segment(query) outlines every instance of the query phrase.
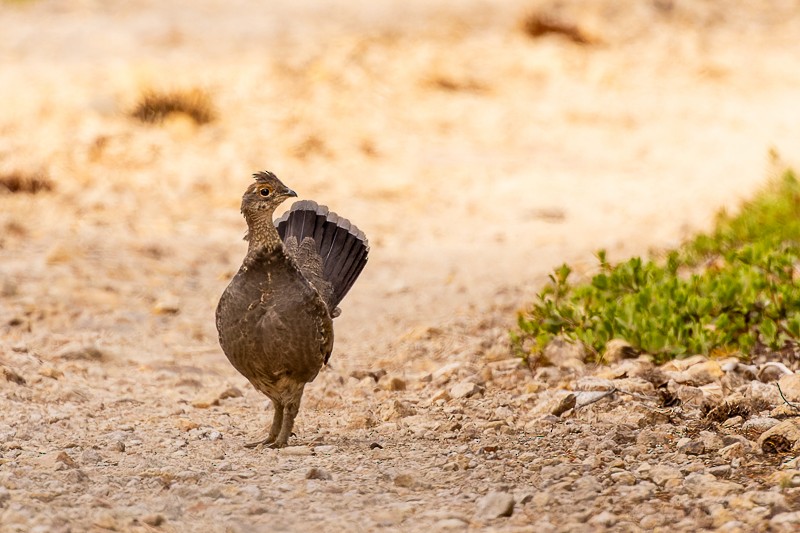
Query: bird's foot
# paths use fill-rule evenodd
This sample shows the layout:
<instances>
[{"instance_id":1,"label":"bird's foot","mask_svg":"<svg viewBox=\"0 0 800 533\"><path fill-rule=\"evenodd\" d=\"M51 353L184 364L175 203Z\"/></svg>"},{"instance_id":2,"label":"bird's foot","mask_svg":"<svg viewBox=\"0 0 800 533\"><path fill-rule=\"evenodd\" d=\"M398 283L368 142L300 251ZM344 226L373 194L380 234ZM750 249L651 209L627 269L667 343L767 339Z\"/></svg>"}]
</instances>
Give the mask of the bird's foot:
<instances>
[{"instance_id":1,"label":"bird's foot","mask_svg":"<svg viewBox=\"0 0 800 533\"><path fill-rule=\"evenodd\" d=\"M276 440L276 436L270 435L262 439L244 444L244 448L255 448L261 445L270 445L274 444L275 440Z\"/></svg>"},{"instance_id":2,"label":"bird's foot","mask_svg":"<svg viewBox=\"0 0 800 533\"><path fill-rule=\"evenodd\" d=\"M273 449L278 449L286 447L288 444L288 436L284 436L278 435L276 439L267 446L268 448ZM291 433L291 436L297 436L293 433Z\"/></svg>"}]
</instances>

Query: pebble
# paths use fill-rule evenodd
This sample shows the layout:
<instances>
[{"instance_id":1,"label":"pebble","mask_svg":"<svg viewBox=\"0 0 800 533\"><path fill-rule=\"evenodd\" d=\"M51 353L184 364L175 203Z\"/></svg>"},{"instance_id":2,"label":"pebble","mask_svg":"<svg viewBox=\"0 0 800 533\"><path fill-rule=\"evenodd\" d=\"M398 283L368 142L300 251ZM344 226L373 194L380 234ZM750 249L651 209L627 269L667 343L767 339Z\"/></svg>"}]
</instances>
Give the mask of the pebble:
<instances>
[{"instance_id":1,"label":"pebble","mask_svg":"<svg viewBox=\"0 0 800 533\"><path fill-rule=\"evenodd\" d=\"M492 491L477 501L477 515L482 518L491 519L502 517L508 517L512 516L515 502L513 496L506 492Z\"/></svg>"},{"instance_id":2,"label":"pebble","mask_svg":"<svg viewBox=\"0 0 800 533\"><path fill-rule=\"evenodd\" d=\"M433 531L447 531L461 529L465 529L468 527L468 523L460 519L456 518L446 518L438 521L433 524Z\"/></svg>"},{"instance_id":3,"label":"pebble","mask_svg":"<svg viewBox=\"0 0 800 533\"><path fill-rule=\"evenodd\" d=\"M676 468L664 465L654 465L650 470L649 475L651 480L658 486L664 486L670 480L683 480L683 474Z\"/></svg>"},{"instance_id":4,"label":"pebble","mask_svg":"<svg viewBox=\"0 0 800 533\"><path fill-rule=\"evenodd\" d=\"M734 492L741 491L744 487L736 483L718 480L711 474L705 474L696 473L688 475L684 481L685 485L695 497L711 497L709 498L723 497Z\"/></svg>"},{"instance_id":5,"label":"pebble","mask_svg":"<svg viewBox=\"0 0 800 533\"><path fill-rule=\"evenodd\" d=\"M704 453L706 448L704 442L698 439L697 440L687 439L686 438L684 443L682 438L678 443L678 449L679 451L688 455L700 455Z\"/></svg>"},{"instance_id":6,"label":"pebble","mask_svg":"<svg viewBox=\"0 0 800 533\"><path fill-rule=\"evenodd\" d=\"M10 500L11 496L10 491L5 487L1 485L0 486L0 508L2 508L8 500Z\"/></svg>"},{"instance_id":7,"label":"pebble","mask_svg":"<svg viewBox=\"0 0 800 533\"><path fill-rule=\"evenodd\" d=\"M408 473L401 473L395 476L394 481L395 486L406 488L414 488L417 484L417 480L412 474Z\"/></svg>"},{"instance_id":8,"label":"pebble","mask_svg":"<svg viewBox=\"0 0 800 533\"><path fill-rule=\"evenodd\" d=\"M314 454L313 449L307 446L289 446L279 450L282 455L293 456L309 456Z\"/></svg>"},{"instance_id":9,"label":"pebble","mask_svg":"<svg viewBox=\"0 0 800 533\"><path fill-rule=\"evenodd\" d=\"M636 477L629 472L625 471L621 472L616 472L611 474L610 477L614 483L622 485L632 485L636 483Z\"/></svg>"},{"instance_id":10,"label":"pebble","mask_svg":"<svg viewBox=\"0 0 800 533\"><path fill-rule=\"evenodd\" d=\"M256 485L251 484L241 487L240 492L254 500L260 500L262 496L262 492L260 488Z\"/></svg>"},{"instance_id":11,"label":"pebble","mask_svg":"<svg viewBox=\"0 0 800 533\"><path fill-rule=\"evenodd\" d=\"M315 446L313 449L314 453L321 454L331 454L335 452L336 451L336 447L332 445L322 445L318 446Z\"/></svg>"},{"instance_id":12,"label":"pebble","mask_svg":"<svg viewBox=\"0 0 800 533\"><path fill-rule=\"evenodd\" d=\"M449 392L450 396L454 399L468 398L474 395L479 393L481 389L476 383L469 381L462 381L451 388Z\"/></svg>"},{"instance_id":13,"label":"pebble","mask_svg":"<svg viewBox=\"0 0 800 533\"><path fill-rule=\"evenodd\" d=\"M780 423L780 421L774 418L760 417L752 418L744 422L742 426L742 432L747 436L753 438L757 438L766 431Z\"/></svg>"},{"instance_id":14,"label":"pebble","mask_svg":"<svg viewBox=\"0 0 800 533\"><path fill-rule=\"evenodd\" d=\"M764 453L779 453L788 452L800 446L800 423L795 419L788 419L772 427L763 433L759 437L757 445Z\"/></svg>"},{"instance_id":15,"label":"pebble","mask_svg":"<svg viewBox=\"0 0 800 533\"><path fill-rule=\"evenodd\" d=\"M800 511L795 511L789 512L780 513L772 517L769 523L774 526L785 526L800 527Z\"/></svg>"},{"instance_id":16,"label":"pebble","mask_svg":"<svg viewBox=\"0 0 800 533\"><path fill-rule=\"evenodd\" d=\"M589 519L589 524L597 526L610 527L616 524L618 517L614 514L608 511L603 511Z\"/></svg>"},{"instance_id":17,"label":"pebble","mask_svg":"<svg viewBox=\"0 0 800 533\"><path fill-rule=\"evenodd\" d=\"M327 481L332 479L332 475L326 470L322 468L318 467L311 467L306 473L305 478L312 480L323 480Z\"/></svg>"},{"instance_id":18,"label":"pebble","mask_svg":"<svg viewBox=\"0 0 800 533\"><path fill-rule=\"evenodd\" d=\"M736 442L725 447L719 450L719 455L724 459L729 460L738 457L744 457L747 451L744 445L740 442Z\"/></svg>"},{"instance_id":19,"label":"pebble","mask_svg":"<svg viewBox=\"0 0 800 533\"><path fill-rule=\"evenodd\" d=\"M86 463L98 463L103 460L102 456L95 450L90 448L84 451L81 455L81 462Z\"/></svg>"},{"instance_id":20,"label":"pebble","mask_svg":"<svg viewBox=\"0 0 800 533\"><path fill-rule=\"evenodd\" d=\"M793 403L800 403L800 374L790 373L782 376L778 381L778 385L786 401Z\"/></svg>"},{"instance_id":21,"label":"pebble","mask_svg":"<svg viewBox=\"0 0 800 533\"><path fill-rule=\"evenodd\" d=\"M768 383L779 381L783 376L792 374L791 370L784 364L779 362L767 362L758 369L757 378L760 382ZM783 385L780 386L783 390Z\"/></svg>"},{"instance_id":22,"label":"pebble","mask_svg":"<svg viewBox=\"0 0 800 533\"><path fill-rule=\"evenodd\" d=\"M141 517L141 522L149 526L154 527L158 527L164 524L165 520L164 516L160 514L149 514Z\"/></svg>"},{"instance_id":23,"label":"pebble","mask_svg":"<svg viewBox=\"0 0 800 533\"><path fill-rule=\"evenodd\" d=\"M730 476L732 469L730 465L718 465L708 469L709 473L717 477L726 477Z\"/></svg>"}]
</instances>

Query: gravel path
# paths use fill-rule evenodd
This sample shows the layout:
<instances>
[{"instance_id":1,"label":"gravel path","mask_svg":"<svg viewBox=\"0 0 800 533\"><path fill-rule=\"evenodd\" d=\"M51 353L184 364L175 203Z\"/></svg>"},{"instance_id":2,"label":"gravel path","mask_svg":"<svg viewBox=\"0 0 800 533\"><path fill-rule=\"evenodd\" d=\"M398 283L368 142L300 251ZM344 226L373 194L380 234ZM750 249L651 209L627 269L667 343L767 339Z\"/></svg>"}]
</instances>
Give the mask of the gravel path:
<instances>
[{"instance_id":1,"label":"gravel path","mask_svg":"<svg viewBox=\"0 0 800 533\"><path fill-rule=\"evenodd\" d=\"M82 2L3 2L0 41L0 181L16 176L53 185L35 194L0 192L0 532L159 531L658 531L793 531L800 528L800 475L797 412L778 395L778 379L790 402L800 402L791 356L782 367L764 357L749 365L697 357L656 368L644 358L593 368L567 350L550 358L561 366L529 369L509 353L507 333L516 315L555 264L577 260L577 274L588 272L591 253L604 246L614 258L674 244L693 229L708 227L716 207L731 206L764 180L766 153L774 148L767 173L797 159L800 20L794 2L643 2L622 11L616 2L507 2L489 9L483 1L273 2L267 11L246 2ZM230 366L217 346L212 310L245 251L238 199L251 173L266 167L305 197L327 204L366 231L372 246L370 263L342 306L332 364L308 387L290 448L246 450L242 444L265 431L271 408ZM181 114L158 126L138 123L127 114L145 89L167 89L204 88L214 103L215 121L200 127ZM577 44L562 33L531 38L519 26L529 11L567 22L584 31L591 44Z\"/></svg>"}]
</instances>

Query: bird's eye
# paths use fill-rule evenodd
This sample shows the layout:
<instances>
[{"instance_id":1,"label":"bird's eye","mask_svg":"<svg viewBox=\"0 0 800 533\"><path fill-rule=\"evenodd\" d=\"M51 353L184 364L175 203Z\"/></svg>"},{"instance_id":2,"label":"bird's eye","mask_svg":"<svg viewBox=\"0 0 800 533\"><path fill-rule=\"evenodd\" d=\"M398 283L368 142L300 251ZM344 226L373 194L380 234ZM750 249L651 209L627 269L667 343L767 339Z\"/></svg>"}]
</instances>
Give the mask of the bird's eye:
<instances>
[{"instance_id":1,"label":"bird's eye","mask_svg":"<svg viewBox=\"0 0 800 533\"><path fill-rule=\"evenodd\" d=\"M259 192L261 196L266 197L270 195L270 189L266 188L262 188Z\"/></svg>"}]
</instances>

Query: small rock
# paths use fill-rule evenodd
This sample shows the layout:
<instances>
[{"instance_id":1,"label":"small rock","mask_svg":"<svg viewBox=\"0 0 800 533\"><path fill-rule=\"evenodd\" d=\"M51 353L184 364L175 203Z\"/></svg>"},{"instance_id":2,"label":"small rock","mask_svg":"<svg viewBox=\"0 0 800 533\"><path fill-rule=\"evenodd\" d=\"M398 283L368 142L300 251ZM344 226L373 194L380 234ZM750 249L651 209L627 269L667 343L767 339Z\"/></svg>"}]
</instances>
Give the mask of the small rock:
<instances>
[{"instance_id":1,"label":"small rock","mask_svg":"<svg viewBox=\"0 0 800 533\"><path fill-rule=\"evenodd\" d=\"M281 454L291 456L308 456L313 455L313 451L310 447L306 446L288 446L280 450Z\"/></svg>"},{"instance_id":2,"label":"small rock","mask_svg":"<svg viewBox=\"0 0 800 533\"><path fill-rule=\"evenodd\" d=\"M477 502L477 515L483 518L492 519L502 517L509 517L513 514L514 506L514 498L510 493L494 491L489 493Z\"/></svg>"},{"instance_id":3,"label":"small rock","mask_svg":"<svg viewBox=\"0 0 800 533\"><path fill-rule=\"evenodd\" d=\"M625 471L621 472L615 472L610 475L610 477L614 483L622 485L634 485L636 482L636 477L629 472Z\"/></svg>"},{"instance_id":4,"label":"small rock","mask_svg":"<svg viewBox=\"0 0 800 533\"><path fill-rule=\"evenodd\" d=\"M788 419L776 425L763 433L758 440L758 447L765 453L781 453L795 450L800 447L800 423L795 419Z\"/></svg>"},{"instance_id":5,"label":"small rock","mask_svg":"<svg viewBox=\"0 0 800 533\"><path fill-rule=\"evenodd\" d=\"M755 439L759 437L765 432L780 423L780 421L774 418L762 417L755 417L757 418L752 418L744 422L742 426L742 431L748 438Z\"/></svg>"},{"instance_id":6,"label":"small rock","mask_svg":"<svg viewBox=\"0 0 800 533\"><path fill-rule=\"evenodd\" d=\"M457 518L449 518L440 520L433 524L434 531L444 531L466 529L468 525L466 522Z\"/></svg>"},{"instance_id":7,"label":"small rock","mask_svg":"<svg viewBox=\"0 0 800 533\"><path fill-rule=\"evenodd\" d=\"M612 513L608 511L603 511L589 519L589 524L597 526L610 527L614 525L618 520L617 516Z\"/></svg>"},{"instance_id":8,"label":"small rock","mask_svg":"<svg viewBox=\"0 0 800 533\"><path fill-rule=\"evenodd\" d=\"M384 421L396 420L415 415L417 411L408 403L395 399L390 402L381 404L378 409L378 416Z\"/></svg>"},{"instance_id":9,"label":"small rock","mask_svg":"<svg viewBox=\"0 0 800 533\"><path fill-rule=\"evenodd\" d=\"M732 469L730 465L720 465L709 468L708 472L718 478L723 477L728 477L731 473Z\"/></svg>"},{"instance_id":10,"label":"small rock","mask_svg":"<svg viewBox=\"0 0 800 533\"><path fill-rule=\"evenodd\" d=\"M201 493L202 496L215 500L223 497L223 494L219 487L214 486L210 486L203 490Z\"/></svg>"},{"instance_id":11,"label":"small rock","mask_svg":"<svg viewBox=\"0 0 800 533\"><path fill-rule=\"evenodd\" d=\"M260 488L256 485L245 485L240 489L240 493L244 494L254 500L260 500L262 496L262 492Z\"/></svg>"},{"instance_id":12,"label":"small rock","mask_svg":"<svg viewBox=\"0 0 800 533\"><path fill-rule=\"evenodd\" d=\"M771 408L772 408L785 403L774 383L767 384L756 381L750 381L747 385L743 395L751 400L751 402L763 402Z\"/></svg>"},{"instance_id":13,"label":"small rock","mask_svg":"<svg viewBox=\"0 0 800 533\"><path fill-rule=\"evenodd\" d=\"M205 398L199 398L192 401L191 405L196 408L201 409L206 409L212 406L219 406L219 398L215 397L216 398L203 397Z\"/></svg>"},{"instance_id":14,"label":"small rock","mask_svg":"<svg viewBox=\"0 0 800 533\"><path fill-rule=\"evenodd\" d=\"M101 462L103 459L99 453L95 450L90 448L85 450L81 455L81 461L84 463L88 463L95 464Z\"/></svg>"},{"instance_id":15,"label":"small rock","mask_svg":"<svg viewBox=\"0 0 800 533\"><path fill-rule=\"evenodd\" d=\"M445 389L441 389L443 390L438 391L435 395L430 398L429 403L433 404L441 400L446 402L451 399L450 393Z\"/></svg>"},{"instance_id":16,"label":"small rock","mask_svg":"<svg viewBox=\"0 0 800 533\"><path fill-rule=\"evenodd\" d=\"M111 449L120 452L124 452L126 448L125 449L125 444L121 440L117 440L111 443Z\"/></svg>"},{"instance_id":17,"label":"small rock","mask_svg":"<svg viewBox=\"0 0 800 533\"><path fill-rule=\"evenodd\" d=\"M564 396L560 400L554 408L550 411L552 415L559 417L563 414L570 410L575 408L577 401L577 396L573 393L569 393Z\"/></svg>"},{"instance_id":18,"label":"small rock","mask_svg":"<svg viewBox=\"0 0 800 533\"><path fill-rule=\"evenodd\" d=\"M394 391L405 391L407 387L407 384L405 380L398 377L391 377L387 379L381 379L379 383L381 388L385 390Z\"/></svg>"},{"instance_id":19,"label":"small rock","mask_svg":"<svg viewBox=\"0 0 800 533\"><path fill-rule=\"evenodd\" d=\"M321 454L331 454L336 451L336 447L332 445L318 445L320 446L315 446L313 449L314 453Z\"/></svg>"},{"instance_id":20,"label":"small rock","mask_svg":"<svg viewBox=\"0 0 800 533\"><path fill-rule=\"evenodd\" d=\"M186 419L180 419L176 420L176 425L178 429L185 432L199 427L199 424L193 421Z\"/></svg>"},{"instance_id":21,"label":"small rock","mask_svg":"<svg viewBox=\"0 0 800 533\"><path fill-rule=\"evenodd\" d=\"M787 526L798 527L800 524L800 511L795 511L793 512L786 512L778 514L772 517L769 523L774 526Z\"/></svg>"},{"instance_id":22,"label":"small rock","mask_svg":"<svg viewBox=\"0 0 800 533\"><path fill-rule=\"evenodd\" d=\"M720 449L719 453L722 458L728 460L739 457L744 457L746 454L746 448L741 442L737 442Z\"/></svg>"},{"instance_id":23,"label":"small rock","mask_svg":"<svg viewBox=\"0 0 800 533\"><path fill-rule=\"evenodd\" d=\"M475 383L470 381L462 381L451 388L449 392L452 398L457 399L468 398L480 392L481 388Z\"/></svg>"},{"instance_id":24,"label":"small rock","mask_svg":"<svg viewBox=\"0 0 800 533\"><path fill-rule=\"evenodd\" d=\"M243 395L242 391L236 387L233 386L226 389L219 395L218 400L222 400L230 398L235 398L242 397Z\"/></svg>"},{"instance_id":25,"label":"small rock","mask_svg":"<svg viewBox=\"0 0 800 533\"><path fill-rule=\"evenodd\" d=\"M715 433L708 431L703 430L699 434L699 438L703 444L706 451L713 451L721 449L723 446L723 442L721 438Z\"/></svg>"},{"instance_id":26,"label":"small rock","mask_svg":"<svg viewBox=\"0 0 800 533\"><path fill-rule=\"evenodd\" d=\"M53 452L47 454L41 458L41 463L52 467L56 470L63 470L67 468L76 468L76 463L66 452L62 451L58 452Z\"/></svg>"},{"instance_id":27,"label":"small rock","mask_svg":"<svg viewBox=\"0 0 800 533\"><path fill-rule=\"evenodd\" d=\"M149 514L141 517L141 522L149 526L153 527L157 527L162 525L165 521L164 515L159 514Z\"/></svg>"},{"instance_id":28,"label":"small rock","mask_svg":"<svg viewBox=\"0 0 800 533\"><path fill-rule=\"evenodd\" d=\"M5 487L1 485L0 486L0 508L4 507L5 504L11 497L10 491Z\"/></svg>"},{"instance_id":29,"label":"small rock","mask_svg":"<svg viewBox=\"0 0 800 533\"><path fill-rule=\"evenodd\" d=\"M705 385L713 382L724 376L725 374L718 362L714 360L707 360L691 366L685 370L685 374L688 378L687 384L697 386Z\"/></svg>"},{"instance_id":30,"label":"small rock","mask_svg":"<svg viewBox=\"0 0 800 533\"><path fill-rule=\"evenodd\" d=\"M678 443L678 450L688 455L702 455L705 451L705 445L703 441L698 439L692 440L690 439L689 441L682 444Z\"/></svg>"},{"instance_id":31,"label":"small rock","mask_svg":"<svg viewBox=\"0 0 800 533\"><path fill-rule=\"evenodd\" d=\"M731 434L729 435L724 435L722 438L723 447L728 446L737 442L742 444L747 451L751 448L749 440L743 436L735 434Z\"/></svg>"},{"instance_id":32,"label":"small rock","mask_svg":"<svg viewBox=\"0 0 800 533\"><path fill-rule=\"evenodd\" d=\"M645 428L640 431L636 437L636 444L648 447L654 447L658 445L664 445L669 443L673 438L671 434L665 431L647 428Z\"/></svg>"},{"instance_id":33,"label":"small rock","mask_svg":"<svg viewBox=\"0 0 800 533\"><path fill-rule=\"evenodd\" d=\"M721 481L711 474L692 473L685 478L684 484L695 497L702 497L715 498L724 497L732 493L738 492L742 491L744 487L739 484L727 481Z\"/></svg>"},{"instance_id":34,"label":"small rock","mask_svg":"<svg viewBox=\"0 0 800 533\"><path fill-rule=\"evenodd\" d=\"M602 399L606 398L613 399L613 390L611 387L609 390L595 391L580 391L575 394L575 409L581 408L581 407L592 404Z\"/></svg>"},{"instance_id":35,"label":"small rock","mask_svg":"<svg viewBox=\"0 0 800 533\"><path fill-rule=\"evenodd\" d=\"M58 380L58 378L63 377L64 373L62 371L50 366L44 366L39 369L38 374L44 377Z\"/></svg>"},{"instance_id":36,"label":"small rock","mask_svg":"<svg viewBox=\"0 0 800 533\"><path fill-rule=\"evenodd\" d=\"M612 339L606 343L605 350L602 357L602 361L607 364L616 363L624 359L633 359L639 356L639 352L635 348L626 341L619 339Z\"/></svg>"},{"instance_id":37,"label":"small rock","mask_svg":"<svg viewBox=\"0 0 800 533\"><path fill-rule=\"evenodd\" d=\"M168 295L156 302L152 309L153 313L160 315L171 314L176 314L180 311L180 307L179 302L177 298L173 296Z\"/></svg>"},{"instance_id":38,"label":"small rock","mask_svg":"<svg viewBox=\"0 0 800 533\"><path fill-rule=\"evenodd\" d=\"M402 473L395 476L394 481L395 486L406 488L413 488L418 484L415 478L412 474L406 473Z\"/></svg>"},{"instance_id":39,"label":"small rock","mask_svg":"<svg viewBox=\"0 0 800 533\"><path fill-rule=\"evenodd\" d=\"M785 375L791 375L792 371L783 363L772 361L774 362L767 362L760 367L757 373L757 379L762 382L767 383L778 381Z\"/></svg>"},{"instance_id":40,"label":"small rock","mask_svg":"<svg viewBox=\"0 0 800 533\"><path fill-rule=\"evenodd\" d=\"M316 467L312 467L307 471L306 475L306 479L321 480L331 480L332 476L329 472L322 468Z\"/></svg>"},{"instance_id":41,"label":"small rock","mask_svg":"<svg viewBox=\"0 0 800 533\"><path fill-rule=\"evenodd\" d=\"M800 403L800 374L791 373L782 376L778 381L778 385L783 396L788 402L795 403Z\"/></svg>"},{"instance_id":42,"label":"small rock","mask_svg":"<svg viewBox=\"0 0 800 533\"><path fill-rule=\"evenodd\" d=\"M646 530L652 531L657 527L663 525L668 519L664 514L660 513L655 513L643 517L639 523L640 526Z\"/></svg>"},{"instance_id":43,"label":"small rock","mask_svg":"<svg viewBox=\"0 0 800 533\"><path fill-rule=\"evenodd\" d=\"M100 528L112 531L116 531L119 530L117 520L114 515L109 512L105 511L100 513L93 521L93 525L94 525Z\"/></svg>"},{"instance_id":44,"label":"small rock","mask_svg":"<svg viewBox=\"0 0 800 533\"><path fill-rule=\"evenodd\" d=\"M737 415L727 419L722 423L722 427L727 428L734 428L742 424L743 420L742 416Z\"/></svg>"},{"instance_id":45,"label":"small rock","mask_svg":"<svg viewBox=\"0 0 800 533\"><path fill-rule=\"evenodd\" d=\"M664 465L656 465L651 467L649 474L652 481L659 486L663 486L670 480L683 480L683 474L676 468Z\"/></svg>"},{"instance_id":46,"label":"small rock","mask_svg":"<svg viewBox=\"0 0 800 533\"><path fill-rule=\"evenodd\" d=\"M545 348L543 354L544 358L557 367L569 370L581 370L585 368L586 350L583 344L570 342L559 336L551 340Z\"/></svg>"}]
</instances>

